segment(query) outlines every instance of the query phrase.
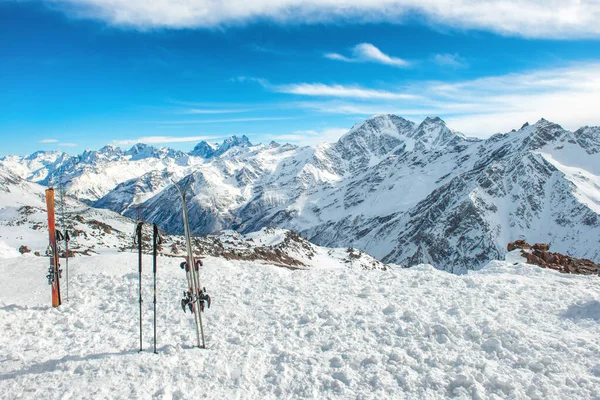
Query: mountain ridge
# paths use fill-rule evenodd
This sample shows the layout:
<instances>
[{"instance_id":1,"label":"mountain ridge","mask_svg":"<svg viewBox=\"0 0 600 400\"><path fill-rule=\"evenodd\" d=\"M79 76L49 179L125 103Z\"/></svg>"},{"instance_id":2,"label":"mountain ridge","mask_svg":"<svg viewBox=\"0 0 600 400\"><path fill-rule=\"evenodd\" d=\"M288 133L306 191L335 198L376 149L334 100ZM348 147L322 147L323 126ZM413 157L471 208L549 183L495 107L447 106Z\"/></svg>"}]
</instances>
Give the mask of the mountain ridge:
<instances>
[{"instance_id":1,"label":"mountain ridge","mask_svg":"<svg viewBox=\"0 0 600 400\"><path fill-rule=\"evenodd\" d=\"M381 260L409 265L428 263L457 272L502 256L509 240L523 239L553 242L553 247L564 253L599 260L598 241L589 237L600 237L600 173L594 165L600 165L600 127L583 127L573 132L544 119L515 131L494 135L487 139L470 138L452 129L439 117L429 117L418 124L394 115L380 114L355 125L337 141L312 148L289 145L252 145L246 136L233 137L217 146L202 142L184 157L168 156L136 160L124 159L126 152L116 161L109 158L120 154L113 145L92 158L100 164L66 164L47 173L46 183L55 182L61 167L74 177L66 191L96 206L108 208L133 218L136 205L141 205L148 220L159 223L166 230L177 233L181 226L180 206L170 181L194 180L188 198L192 229L195 234L206 234L230 228L246 234L271 225L295 230L317 244L331 247L352 246L371 253ZM192 155L193 150L208 150L205 158ZM139 153L154 154L153 150L138 147ZM577 241L582 230L592 235ZM126 168L128 172L115 175L113 170Z\"/></svg>"}]
</instances>

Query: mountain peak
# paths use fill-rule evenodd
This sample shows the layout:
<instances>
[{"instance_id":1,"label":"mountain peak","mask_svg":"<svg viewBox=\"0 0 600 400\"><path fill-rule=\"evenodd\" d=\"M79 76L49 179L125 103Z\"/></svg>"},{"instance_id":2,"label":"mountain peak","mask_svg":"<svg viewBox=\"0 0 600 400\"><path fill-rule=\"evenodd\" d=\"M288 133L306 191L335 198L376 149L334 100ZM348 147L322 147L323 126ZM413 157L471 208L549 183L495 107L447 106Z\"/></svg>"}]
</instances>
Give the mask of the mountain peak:
<instances>
[{"instance_id":1,"label":"mountain peak","mask_svg":"<svg viewBox=\"0 0 600 400\"><path fill-rule=\"evenodd\" d=\"M434 116L432 117L427 117L422 121L411 135L412 139L420 141L427 149L433 146L443 146L449 143L455 143L456 140L465 140L466 138L462 133L450 129L440 117Z\"/></svg>"},{"instance_id":2,"label":"mountain peak","mask_svg":"<svg viewBox=\"0 0 600 400\"><path fill-rule=\"evenodd\" d=\"M550 128L555 129L562 129L564 128L560 125L554 122L548 120L544 118L540 118L538 121L531 125L529 125L534 131L538 129Z\"/></svg>"},{"instance_id":3,"label":"mountain peak","mask_svg":"<svg viewBox=\"0 0 600 400\"><path fill-rule=\"evenodd\" d=\"M234 135L224 140L222 144L217 149L214 154L215 157L223 154L229 150L234 147L251 147L252 145L247 136L243 135L240 137L236 136L238 135Z\"/></svg>"},{"instance_id":4,"label":"mountain peak","mask_svg":"<svg viewBox=\"0 0 600 400\"><path fill-rule=\"evenodd\" d=\"M524 131L526 136L524 142L524 147L534 150L561 139L570 133L558 124L554 123L543 118L542 118L534 124L526 127Z\"/></svg>"},{"instance_id":5,"label":"mountain peak","mask_svg":"<svg viewBox=\"0 0 600 400\"><path fill-rule=\"evenodd\" d=\"M123 155L123 152L121 148L113 145L112 144L108 144L103 147L94 153L98 154L96 155L101 155L105 156L109 158L113 158L118 157Z\"/></svg>"},{"instance_id":6,"label":"mountain peak","mask_svg":"<svg viewBox=\"0 0 600 400\"><path fill-rule=\"evenodd\" d=\"M437 116L429 116L425 118L421 124L421 125L440 124L446 126L446 124L444 120Z\"/></svg>"},{"instance_id":7,"label":"mountain peak","mask_svg":"<svg viewBox=\"0 0 600 400\"><path fill-rule=\"evenodd\" d=\"M109 144L96 151L90 150L86 150L79 156L79 160L85 163L89 163L93 164L101 160L115 160L123 156L122 148Z\"/></svg>"},{"instance_id":8,"label":"mountain peak","mask_svg":"<svg viewBox=\"0 0 600 400\"><path fill-rule=\"evenodd\" d=\"M406 135L408 131L414 129L414 123L396 115L392 114L377 114L360 123L354 125L349 132L342 137L351 136L358 134L363 135L385 135L399 138Z\"/></svg>"},{"instance_id":9,"label":"mountain peak","mask_svg":"<svg viewBox=\"0 0 600 400\"><path fill-rule=\"evenodd\" d=\"M235 146L248 147L252 146L251 142L249 140L246 135L242 135L241 137L236 136L238 135L234 135L224 140L222 145L221 146L221 147L227 144L231 144Z\"/></svg>"},{"instance_id":10,"label":"mountain peak","mask_svg":"<svg viewBox=\"0 0 600 400\"><path fill-rule=\"evenodd\" d=\"M201 141L194 147L192 151L189 152L189 155L202 157L203 158L209 158L213 156L215 152L218 147L218 145L209 143L205 141Z\"/></svg>"},{"instance_id":11,"label":"mountain peak","mask_svg":"<svg viewBox=\"0 0 600 400\"><path fill-rule=\"evenodd\" d=\"M146 152L149 150L151 151L155 149L153 146L143 143L138 143L134 145L131 148L125 152L125 155L136 155L141 153Z\"/></svg>"},{"instance_id":12,"label":"mountain peak","mask_svg":"<svg viewBox=\"0 0 600 400\"><path fill-rule=\"evenodd\" d=\"M105 146L98 150L99 153L105 153L119 151L123 151L118 147L117 146L110 144L105 145Z\"/></svg>"},{"instance_id":13,"label":"mountain peak","mask_svg":"<svg viewBox=\"0 0 600 400\"><path fill-rule=\"evenodd\" d=\"M189 155L202 157L207 158L217 157L223 154L233 147L251 147L252 145L247 136L243 134L241 137L235 135L223 140L221 145L209 143L205 141L200 142L195 146L193 150L188 153Z\"/></svg>"},{"instance_id":14,"label":"mountain peak","mask_svg":"<svg viewBox=\"0 0 600 400\"><path fill-rule=\"evenodd\" d=\"M160 158L161 153L167 153L170 151L166 148L160 149L155 147L144 143L137 143L123 154L127 156L131 156L131 161L139 160L147 158Z\"/></svg>"},{"instance_id":15,"label":"mountain peak","mask_svg":"<svg viewBox=\"0 0 600 400\"><path fill-rule=\"evenodd\" d=\"M33 153L25 157L26 160L33 160L37 158L42 158L53 157L58 158L67 153L65 153L59 150L51 150L49 151L41 150Z\"/></svg>"}]
</instances>

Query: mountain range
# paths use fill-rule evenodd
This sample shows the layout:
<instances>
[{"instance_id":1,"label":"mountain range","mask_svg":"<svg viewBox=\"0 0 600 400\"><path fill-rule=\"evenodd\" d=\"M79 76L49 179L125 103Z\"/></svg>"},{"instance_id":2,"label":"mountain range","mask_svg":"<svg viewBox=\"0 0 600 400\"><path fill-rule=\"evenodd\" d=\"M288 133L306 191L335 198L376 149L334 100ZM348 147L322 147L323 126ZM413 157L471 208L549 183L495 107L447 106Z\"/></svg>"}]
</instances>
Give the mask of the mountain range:
<instances>
[{"instance_id":1,"label":"mountain range","mask_svg":"<svg viewBox=\"0 0 600 400\"><path fill-rule=\"evenodd\" d=\"M234 136L219 144L200 142L188 153L139 143L126 151L110 145L74 156L59 152L38 152L25 157L11 156L0 158L0 167L23 179L45 185L64 186L67 194L94 207L108 209L130 217L142 215L147 221L155 222L168 232L182 233L181 203L173 183L189 184L188 197L193 234L206 234L228 229L246 233L272 226L295 230L315 244L330 247L353 247L363 250L385 262L410 266L426 262L453 272L484 266L489 260L503 257L508 242L518 239L549 243L556 251L600 262L600 127L584 127L572 132L544 119L508 133L497 134L485 140L470 138L448 127L442 119L431 116L418 124L394 115L378 115L354 126L336 142L313 147L274 143L253 145L245 136Z\"/></svg>"}]
</instances>

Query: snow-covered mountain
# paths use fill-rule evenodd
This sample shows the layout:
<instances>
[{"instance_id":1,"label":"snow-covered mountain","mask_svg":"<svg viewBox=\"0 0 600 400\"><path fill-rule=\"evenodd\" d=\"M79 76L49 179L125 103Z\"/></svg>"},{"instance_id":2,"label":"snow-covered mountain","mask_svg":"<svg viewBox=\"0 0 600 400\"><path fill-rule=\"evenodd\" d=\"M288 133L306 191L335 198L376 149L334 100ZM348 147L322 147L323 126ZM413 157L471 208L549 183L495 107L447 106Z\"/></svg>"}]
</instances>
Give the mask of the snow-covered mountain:
<instances>
[{"instance_id":1,"label":"snow-covered mountain","mask_svg":"<svg viewBox=\"0 0 600 400\"><path fill-rule=\"evenodd\" d=\"M600 127L585 127L573 132L543 119L532 125L526 124L519 130L493 136L486 140L468 138L450 128L438 117L427 118L418 125L395 115L378 115L355 126L337 142L312 148L273 143L252 145L245 136L228 139L219 146L203 142L187 154L166 149L158 151L139 146L126 152L110 147L63 160L59 156L46 168L42 162L6 157L0 164L28 179L45 176L41 183L65 181L68 193L91 204L133 216L142 209L145 217L170 232L181 232L181 204L171 180L190 185L188 196L192 228L195 234L205 234L225 229L251 233L269 225L292 229L317 244L330 247L357 247L384 261L412 265L428 263L453 271L480 266L503 255L508 242L518 239L550 243L556 251L600 261Z\"/></svg>"}]
</instances>

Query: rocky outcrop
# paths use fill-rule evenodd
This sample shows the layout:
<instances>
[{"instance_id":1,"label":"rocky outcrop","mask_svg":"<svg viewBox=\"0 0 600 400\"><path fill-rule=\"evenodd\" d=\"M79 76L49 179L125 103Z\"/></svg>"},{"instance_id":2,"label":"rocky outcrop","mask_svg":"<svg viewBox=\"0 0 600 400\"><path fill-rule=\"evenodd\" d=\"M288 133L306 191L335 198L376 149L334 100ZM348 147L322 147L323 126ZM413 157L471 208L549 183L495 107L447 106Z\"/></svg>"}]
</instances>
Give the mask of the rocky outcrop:
<instances>
[{"instance_id":1,"label":"rocky outcrop","mask_svg":"<svg viewBox=\"0 0 600 400\"><path fill-rule=\"evenodd\" d=\"M553 269L563 273L568 273L589 275L598 273L600 269L600 264L597 264L590 260L576 258L558 253L549 252L549 244L539 243L530 245L522 239L508 244L507 249L509 252L517 249L521 249L521 255L525 258L527 263L539 266L545 268Z\"/></svg>"},{"instance_id":2,"label":"rocky outcrop","mask_svg":"<svg viewBox=\"0 0 600 400\"><path fill-rule=\"evenodd\" d=\"M19 252L22 254L31 253L31 251L27 246L23 245L21 247L20 245Z\"/></svg>"}]
</instances>

